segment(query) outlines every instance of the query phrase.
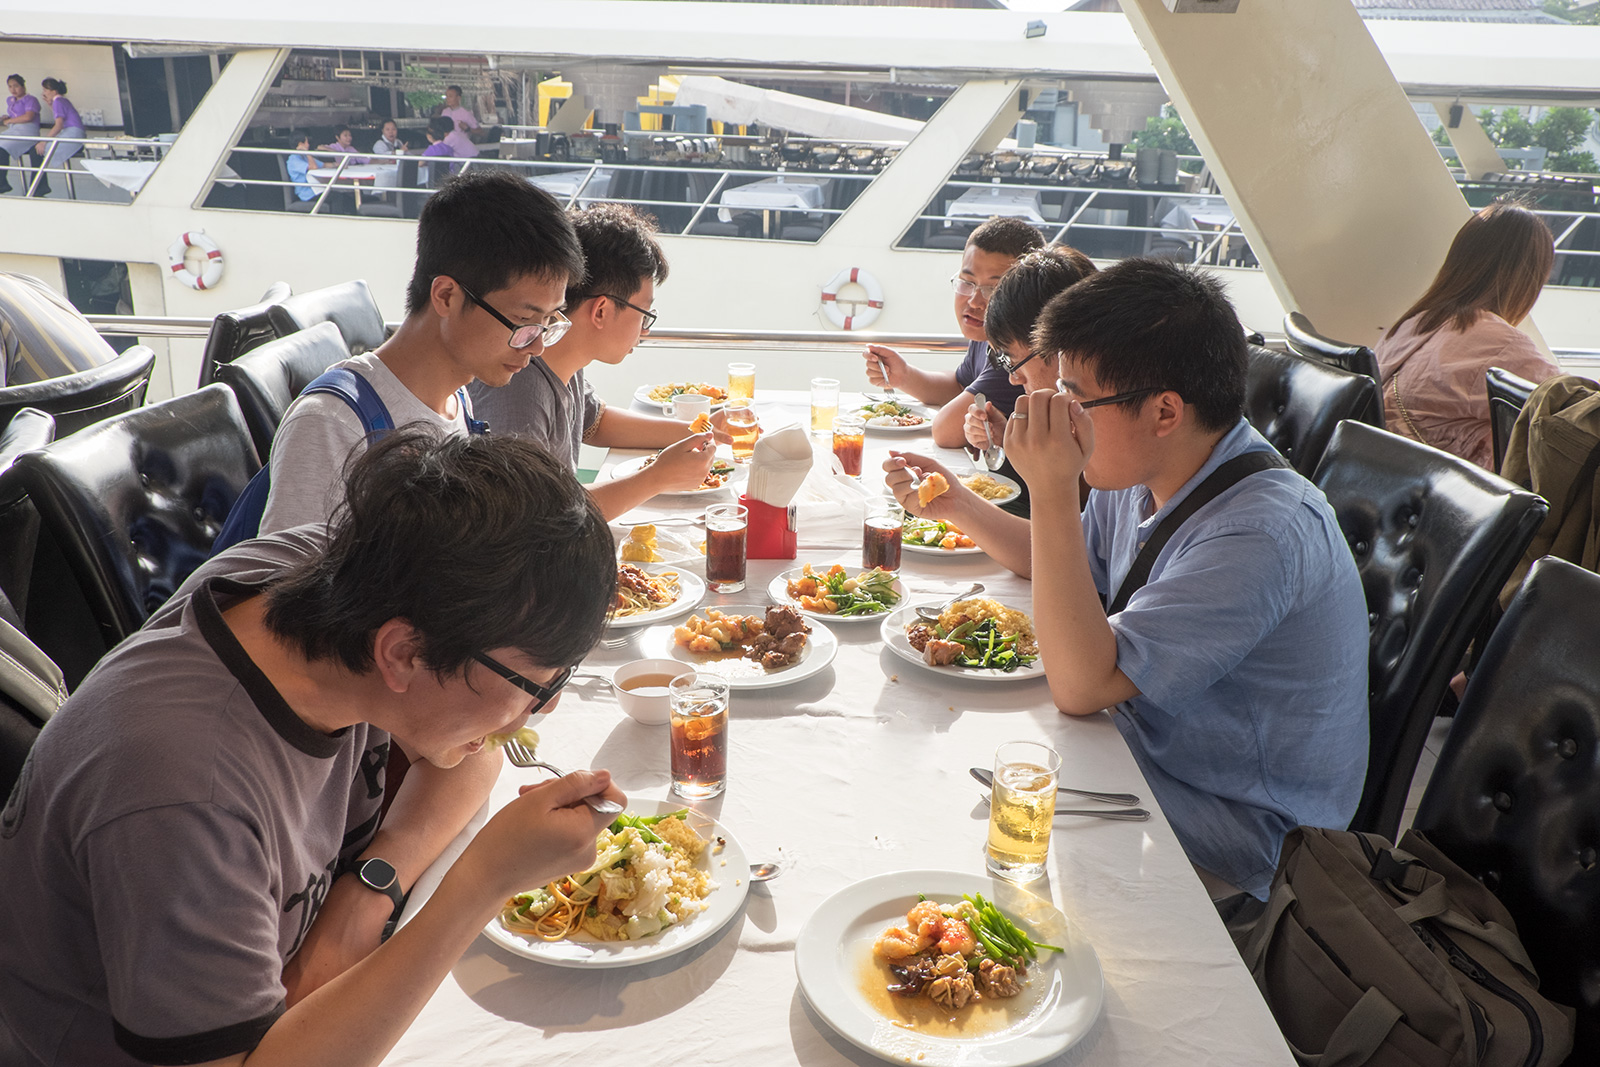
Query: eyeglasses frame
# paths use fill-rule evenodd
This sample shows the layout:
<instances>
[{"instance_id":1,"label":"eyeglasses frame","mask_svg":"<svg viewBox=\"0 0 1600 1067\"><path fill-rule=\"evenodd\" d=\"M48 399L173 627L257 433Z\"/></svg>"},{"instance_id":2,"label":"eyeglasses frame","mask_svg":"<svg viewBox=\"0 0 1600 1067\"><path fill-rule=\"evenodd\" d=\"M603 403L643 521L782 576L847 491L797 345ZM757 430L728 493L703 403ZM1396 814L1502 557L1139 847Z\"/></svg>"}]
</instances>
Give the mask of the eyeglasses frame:
<instances>
[{"instance_id":1,"label":"eyeglasses frame","mask_svg":"<svg viewBox=\"0 0 1600 1067\"><path fill-rule=\"evenodd\" d=\"M1079 400L1080 408L1086 410L1096 407L1123 403L1158 393L1166 391L1166 387L1146 387L1088 401ZM1057 378L1057 392L1070 393L1063 380Z\"/></svg>"},{"instance_id":2,"label":"eyeglasses frame","mask_svg":"<svg viewBox=\"0 0 1600 1067\"><path fill-rule=\"evenodd\" d=\"M507 346L517 350L529 347L542 340L545 347L552 346L562 338L571 326L570 320L558 310L552 313L557 317L557 321L550 323L517 324L513 322L463 283L456 279L456 284L468 298L477 304L512 333ZM517 333L524 330L535 330L529 340L520 345L515 343Z\"/></svg>"},{"instance_id":3,"label":"eyeglasses frame","mask_svg":"<svg viewBox=\"0 0 1600 1067\"><path fill-rule=\"evenodd\" d=\"M473 659L479 663L537 700L529 714L537 714L559 695L577 670L576 665L569 666L548 685L541 685L494 659L486 653L475 653Z\"/></svg>"},{"instance_id":4,"label":"eyeglasses frame","mask_svg":"<svg viewBox=\"0 0 1600 1067\"><path fill-rule=\"evenodd\" d=\"M950 276L950 284L953 291L962 296L981 295L986 302L992 299L994 293L999 283L983 286L963 278L958 274Z\"/></svg>"},{"instance_id":5,"label":"eyeglasses frame","mask_svg":"<svg viewBox=\"0 0 1600 1067\"><path fill-rule=\"evenodd\" d=\"M641 333L650 333L659 317L658 313L640 307L614 294L600 294L626 308L639 312L643 318Z\"/></svg>"}]
</instances>

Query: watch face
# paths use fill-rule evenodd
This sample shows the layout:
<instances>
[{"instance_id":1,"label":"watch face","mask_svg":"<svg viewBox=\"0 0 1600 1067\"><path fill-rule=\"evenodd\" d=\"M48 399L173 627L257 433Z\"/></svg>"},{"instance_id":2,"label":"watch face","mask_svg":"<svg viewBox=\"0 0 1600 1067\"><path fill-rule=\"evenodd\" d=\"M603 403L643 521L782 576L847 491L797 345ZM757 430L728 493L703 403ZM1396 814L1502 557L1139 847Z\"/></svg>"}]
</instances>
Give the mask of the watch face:
<instances>
[{"instance_id":1,"label":"watch face","mask_svg":"<svg viewBox=\"0 0 1600 1067\"><path fill-rule=\"evenodd\" d=\"M397 873L391 864L380 858L373 858L363 863L360 867L358 873L361 880L373 888L381 890L387 890L396 883Z\"/></svg>"}]
</instances>

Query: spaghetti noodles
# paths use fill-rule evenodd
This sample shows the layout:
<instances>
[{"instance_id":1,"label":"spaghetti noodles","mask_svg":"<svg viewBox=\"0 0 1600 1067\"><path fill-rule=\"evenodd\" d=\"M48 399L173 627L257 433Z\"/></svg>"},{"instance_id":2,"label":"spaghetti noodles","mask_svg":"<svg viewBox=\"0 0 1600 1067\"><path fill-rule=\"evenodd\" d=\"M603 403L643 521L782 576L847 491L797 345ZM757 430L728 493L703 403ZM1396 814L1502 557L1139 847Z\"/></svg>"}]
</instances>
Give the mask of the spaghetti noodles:
<instances>
[{"instance_id":1,"label":"spaghetti noodles","mask_svg":"<svg viewBox=\"0 0 1600 1067\"><path fill-rule=\"evenodd\" d=\"M682 592L676 571L666 571L653 575L631 563L621 563L618 569L618 586L610 618L623 618L649 612L674 603Z\"/></svg>"}]
</instances>

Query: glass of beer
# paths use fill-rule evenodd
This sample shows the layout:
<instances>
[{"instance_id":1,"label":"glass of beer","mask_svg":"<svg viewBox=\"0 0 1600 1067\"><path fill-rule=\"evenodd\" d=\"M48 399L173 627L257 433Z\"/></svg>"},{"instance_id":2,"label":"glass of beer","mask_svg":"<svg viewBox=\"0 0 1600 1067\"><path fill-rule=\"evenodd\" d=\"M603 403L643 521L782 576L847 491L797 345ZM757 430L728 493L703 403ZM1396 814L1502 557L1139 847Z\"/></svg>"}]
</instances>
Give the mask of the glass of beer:
<instances>
[{"instance_id":1,"label":"glass of beer","mask_svg":"<svg viewBox=\"0 0 1600 1067\"><path fill-rule=\"evenodd\" d=\"M863 568L870 569L877 567L890 572L898 572L901 563L904 510L893 497L884 497L877 500L869 500L866 511L863 535Z\"/></svg>"},{"instance_id":2,"label":"glass of beer","mask_svg":"<svg viewBox=\"0 0 1600 1067\"><path fill-rule=\"evenodd\" d=\"M996 751L986 854L988 871L999 877L1014 882L1030 882L1045 874L1061 758L1051 747L1037 742L1015 741L1003 744Z\"/></svg>"},{"instance_id":3,"label":"glass of beer","mask_svg":"<svg viewBox=\"0 0 1600 1067\"><path fill-rule=\"evenodd\" d=\"M733 504L710 505L706 510L706 560L705 573L708 585L713 591L722 593L743 591L746 583L748 512L745 506Z\"/></svg>"},{"instance_id":4,"label":"glass of beer","mask_svg":"<svg viewBox=\"0 0 1600 1067\"><path fill-rule=\"evenodd\" d=\"M755 364L735 362L728 364L728 375L729 383L728 392L730 400L753 400Z\"/></svg>"},{"instance_id":5,"label":"glass of beer","mask_svg":"<svg viewBox=\"0 0 1600 1067\"><path fill-rule=\"evenodd\" d=\"M840 380L828 378L813 378L811 382L811 428L814 435L824 435L831 432L833 421L838 412Z\"/></svg>"},{"instance_id":6,"label":"glass of beer","mask_svg":"<svg viewBox=\"0 0 1600 1067\"><path fill-rule=\"evenodd\" d=\"M751 461L760 429L759 422L749 400L730 399L726 409L726 425L732 440L731 446L733 459L736 464L746 464Z\"/></svg>"},{"instance_id":7,"label":"glass of beer","mask_svg":"<svg viewBox=\"0 0 1600 1067\"><path fill-rule=\"evenodd\" d=\"M861 477L864 445L865 421L862 417L852 414L837 415L832 421L834 455L838 458L845 474L857 478Z\"/></svg>"},{"instance_id":8,"label":"glass of beer","mask_svg":"<svg viewBox=\"0 0 1600 1067\"><path fill-rule=\"evenodd\" d=\"M706 675L687 673L676 678L669 684L671 788L673 792L689 800L703 800L719 795L725 787L726 772L729 687L726 681Z\"/></svg>"}]
</instances>

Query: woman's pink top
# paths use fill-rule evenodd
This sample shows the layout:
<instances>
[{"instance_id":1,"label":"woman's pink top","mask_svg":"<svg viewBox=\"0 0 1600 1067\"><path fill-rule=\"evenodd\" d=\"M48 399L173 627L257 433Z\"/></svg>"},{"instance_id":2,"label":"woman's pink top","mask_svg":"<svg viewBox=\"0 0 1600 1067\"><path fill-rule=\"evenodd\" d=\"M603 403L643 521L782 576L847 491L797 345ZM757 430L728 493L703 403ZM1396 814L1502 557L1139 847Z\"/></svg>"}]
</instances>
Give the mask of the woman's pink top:
<instances>
[{"instance_id":1,"label":"woman's pink top","mask_svg":"<svg viewBox=\"0 0 1600 1067\"><path fill-rule=\"evenodd\" d=\"M1488 470L1494 470L1485 371L1494 365L1538 384L1561 370L1529 337L1495 314L1483 311L1476 322L1465 331L1456 331L1449 322L1427 335L1416 332L1420 314L1404 322L1392 337L1385 337L1376 347L1388 429L1469 460Z\"/></svg>"}]
</instances>

